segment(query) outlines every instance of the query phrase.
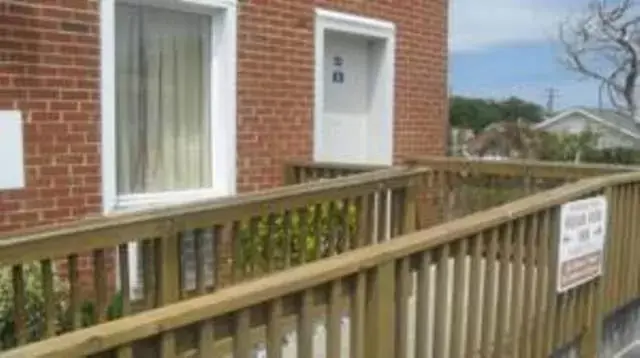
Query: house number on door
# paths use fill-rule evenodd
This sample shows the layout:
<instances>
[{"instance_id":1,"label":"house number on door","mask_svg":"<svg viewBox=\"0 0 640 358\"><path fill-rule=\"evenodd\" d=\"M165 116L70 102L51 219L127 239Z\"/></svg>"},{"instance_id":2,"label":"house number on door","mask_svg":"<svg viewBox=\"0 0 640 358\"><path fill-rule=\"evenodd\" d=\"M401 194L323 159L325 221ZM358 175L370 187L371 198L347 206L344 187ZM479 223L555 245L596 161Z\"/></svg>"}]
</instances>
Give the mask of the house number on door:
<instances>
[{"instance_id":1,"label":"house number on door","mask_svg":"<svg viewBox=\"0 0 640 358\"><path fill-rule=\"evenodd\" d=\"M343 58L339 56L335 56L333 59L334 70L332 76L332 82L335 83L342 84L344 81L344 74L342 70L343 60Z\"/></svg>"}]
</instances>

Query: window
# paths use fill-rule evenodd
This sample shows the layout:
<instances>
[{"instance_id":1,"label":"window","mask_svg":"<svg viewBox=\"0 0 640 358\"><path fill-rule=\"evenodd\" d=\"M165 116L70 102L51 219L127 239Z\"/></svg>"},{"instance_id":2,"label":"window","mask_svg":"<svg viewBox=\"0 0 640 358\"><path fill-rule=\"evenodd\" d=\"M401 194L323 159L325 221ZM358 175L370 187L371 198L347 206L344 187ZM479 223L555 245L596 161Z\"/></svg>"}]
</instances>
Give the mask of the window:
<instances>
[{"instance_id":1,"label":"window","mask_svg":"<svg viewBox=\"0 0 640 358\"><path fill-rule=\"evenodd\" d=\"M212 179L211 124L208 106L210 86L208 73L211 61L211 17L203 14L182 12L141 5L117 4L115 20L116 120L116 152L117 194L121 195L168 192L175 191L213 188Z\"/></svg>"},{"instance_id":2,"label":"window","mask_svg":"<svg viewBox=\"0 0 640 358\"><path fill-rule=\"evenodd\" d=\"M236 0L101 0L102 168L104 212L138 210L152 206L207 199L234 194L236 178L236 64ZM194 234L183 233L181 243L181 254L183 281L189 289L194 285ZM141 245L131 244L129 248L130 282L135 294L140 288ZM212 251L213 235L200 233L206 237L203 249L208 252ZM209 282L213 262L206 262Z\"/></svg>"},{"instance_id":3,"label":"window","mask_svg":"<svg viewBox=\"0 0 640 358\"><path fill-rule=\"evenodd\" d=\"M105 212L136 209L150 205L167 204L229 195L235 193L236 89L236 16L235 0L102 0L101 16L102 60L102 133L103 200Z\"/></svg>"}]
</instances>

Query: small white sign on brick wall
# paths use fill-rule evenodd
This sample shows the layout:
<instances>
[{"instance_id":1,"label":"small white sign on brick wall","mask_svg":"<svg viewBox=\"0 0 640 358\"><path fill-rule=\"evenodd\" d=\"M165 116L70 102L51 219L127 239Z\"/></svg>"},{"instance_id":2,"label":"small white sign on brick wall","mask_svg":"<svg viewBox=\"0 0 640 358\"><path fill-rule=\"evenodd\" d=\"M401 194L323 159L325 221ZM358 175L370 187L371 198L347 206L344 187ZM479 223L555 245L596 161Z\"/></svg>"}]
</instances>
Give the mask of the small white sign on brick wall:
<instances>
[{"instance_id":1,"label":"small white sign on brick wall","mask_svg":"<svg viewBox=\"0 0 640 358\"><path fill-rule=\"evenodd\" d=\"M21 112L14 110L0 110L0 190L15 189L23 188L25 185L24 150Z\"/></svg>"}]
</instances>

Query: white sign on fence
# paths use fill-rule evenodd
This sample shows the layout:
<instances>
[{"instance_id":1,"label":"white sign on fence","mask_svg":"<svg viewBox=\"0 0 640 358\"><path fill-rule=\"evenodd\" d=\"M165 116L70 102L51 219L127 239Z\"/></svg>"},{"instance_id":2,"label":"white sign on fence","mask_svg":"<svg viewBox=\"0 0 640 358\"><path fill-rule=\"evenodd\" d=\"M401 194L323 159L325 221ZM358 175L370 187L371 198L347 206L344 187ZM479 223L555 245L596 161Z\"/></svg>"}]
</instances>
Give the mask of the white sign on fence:
<instances>
[{"instance_id":1,"label":"white sign on fence","mask_svg":"<svg viewBox=\"0 0 640 358\"><path fill-rule=\"evenodd\" d=\"M564 292L587 282L601 275L603 267L604 255L604 248L607 229L607 202L605 196L599 196L570 202L562 205L560 213L560 229L558 246L557 291Z\"/></svg>"}]
</instances>

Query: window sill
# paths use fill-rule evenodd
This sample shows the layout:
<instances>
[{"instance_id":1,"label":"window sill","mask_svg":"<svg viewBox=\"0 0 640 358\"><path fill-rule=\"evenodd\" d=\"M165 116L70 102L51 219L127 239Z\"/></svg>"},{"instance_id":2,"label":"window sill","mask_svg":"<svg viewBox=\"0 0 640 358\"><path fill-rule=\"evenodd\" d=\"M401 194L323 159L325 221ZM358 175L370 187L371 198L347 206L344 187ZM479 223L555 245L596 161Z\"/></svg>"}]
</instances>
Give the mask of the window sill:
<instances>
[{"instance_id":1,"label":"window sill","mask_svg":"<svg viewBox=\"0 0 640 358\"><path fill-rule=\"evenodd\" d=\"M228 195L218 190L207 189L205 190L193 190L146 194L135 194L119 195L116 199L115 204L110 211L112 213L123 213L150 209L154 209L172 206L213 200L224 197Z\"/></svg>"}]
</instances>

